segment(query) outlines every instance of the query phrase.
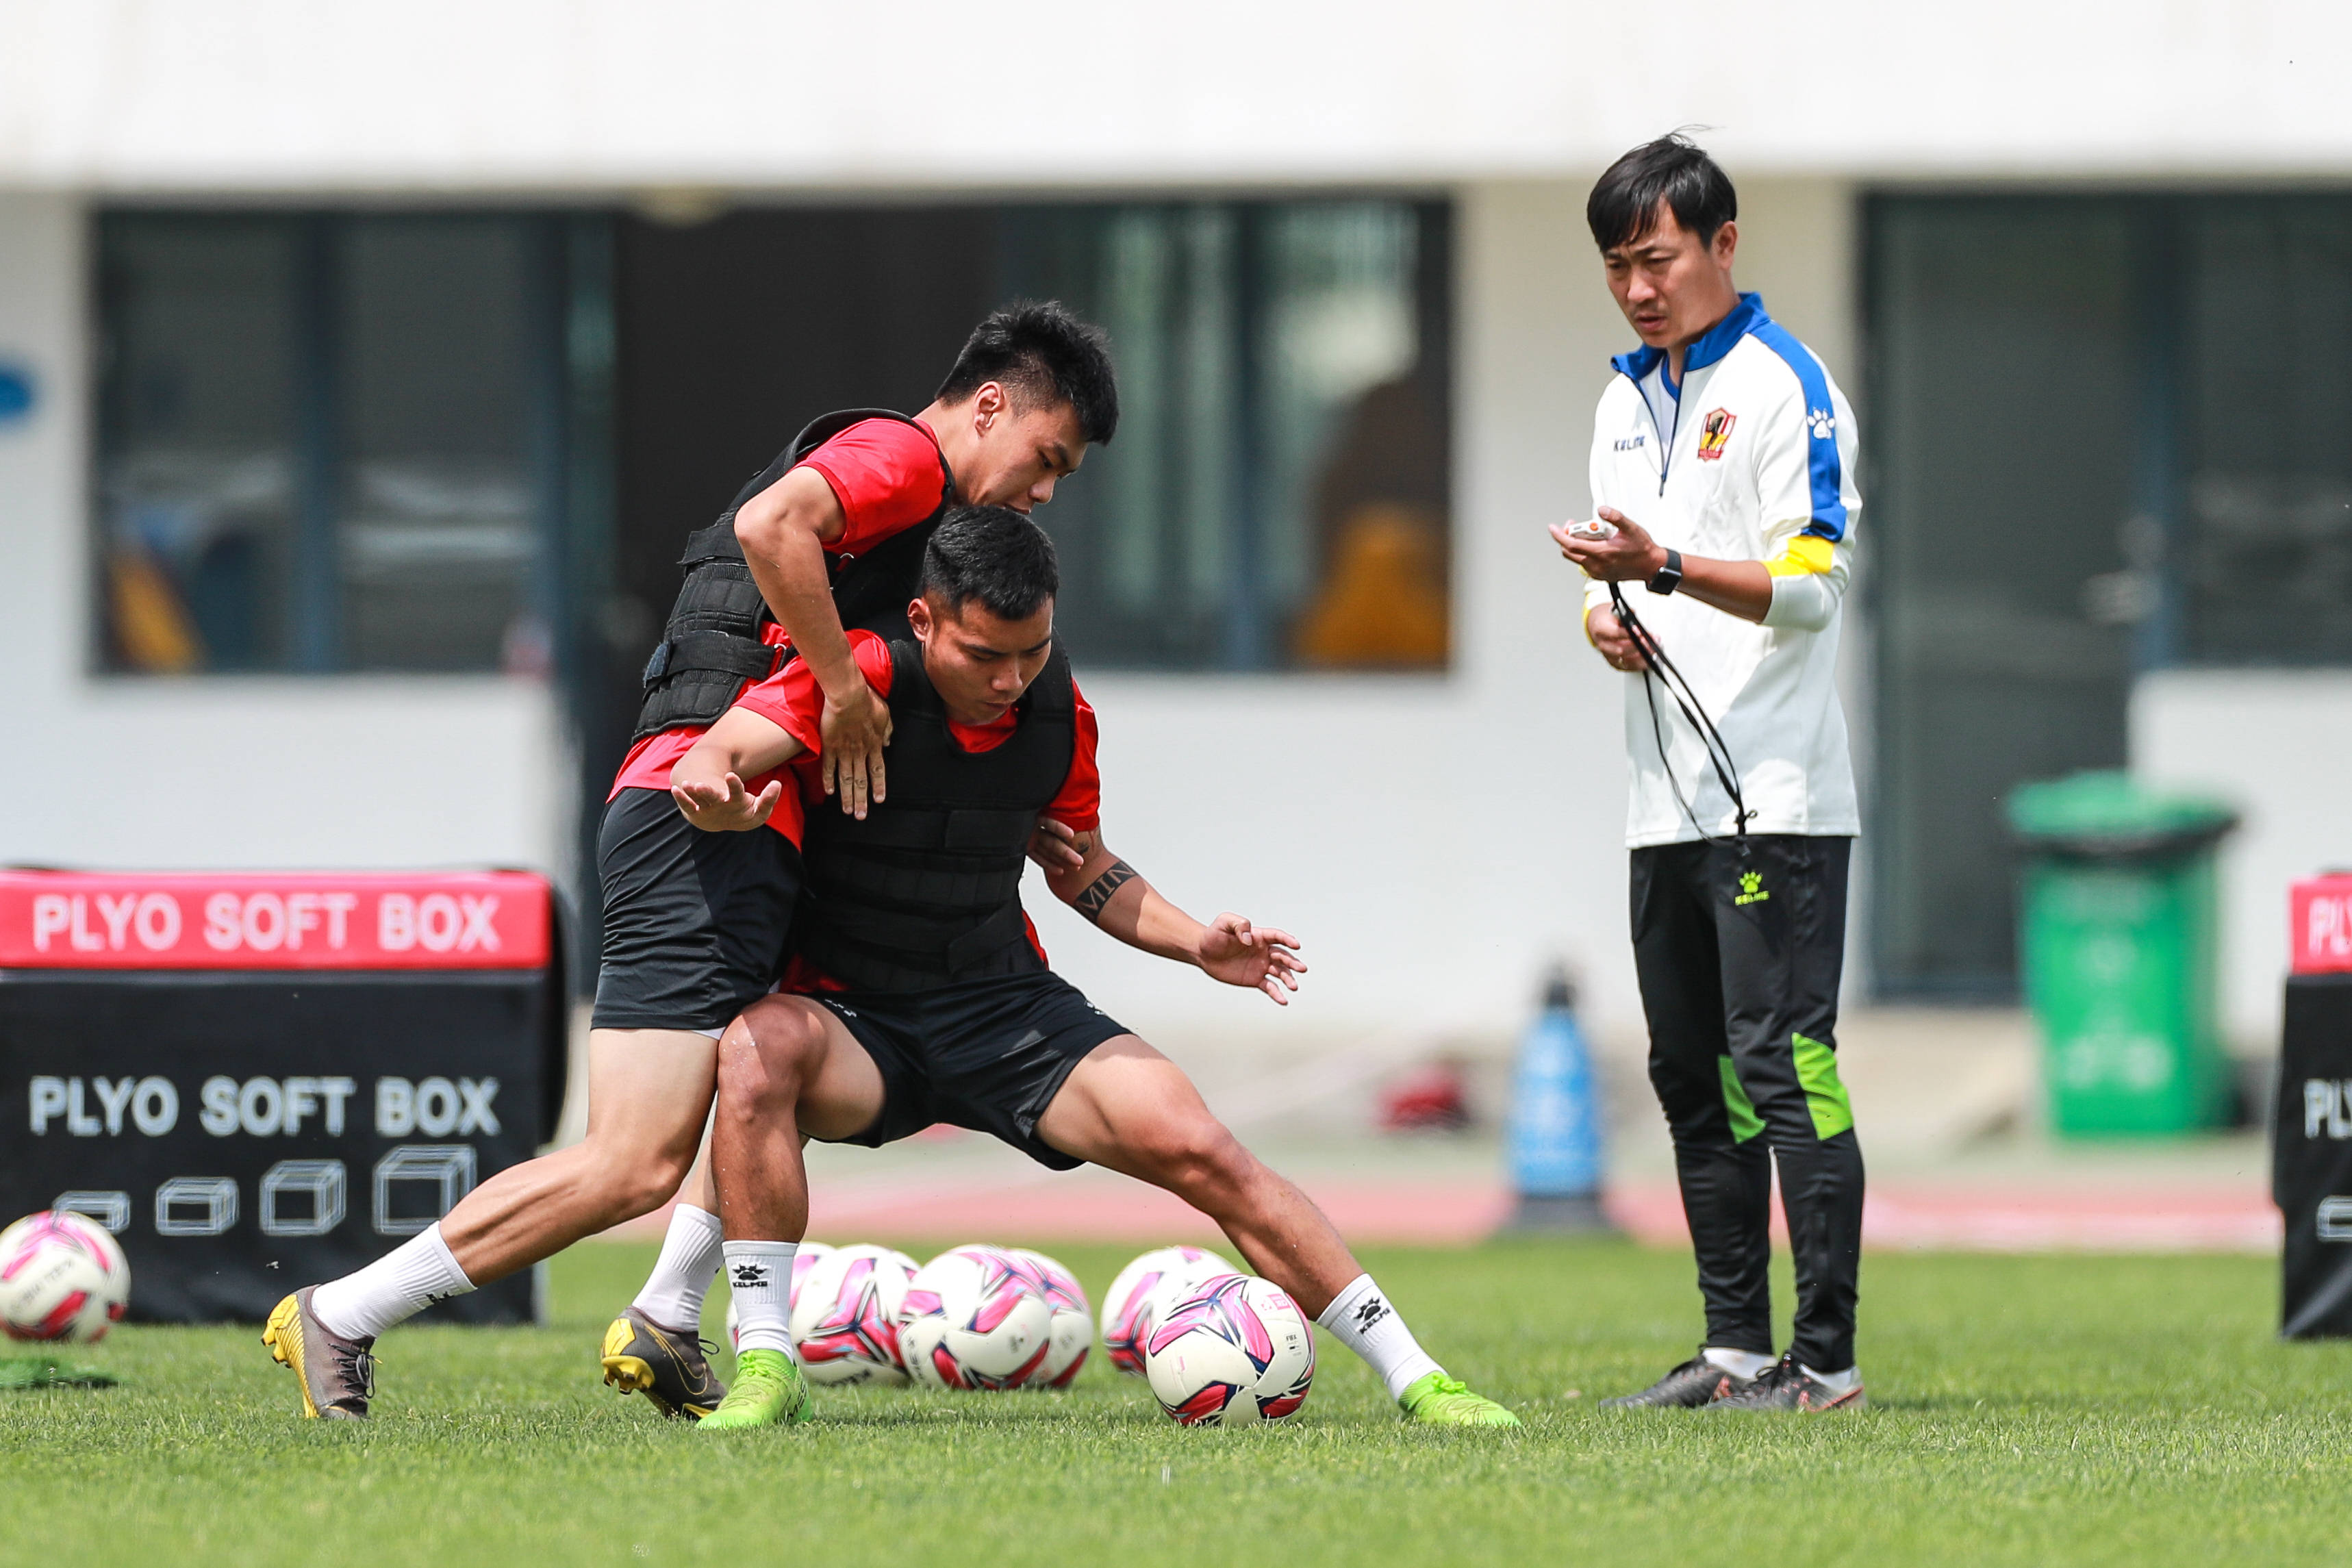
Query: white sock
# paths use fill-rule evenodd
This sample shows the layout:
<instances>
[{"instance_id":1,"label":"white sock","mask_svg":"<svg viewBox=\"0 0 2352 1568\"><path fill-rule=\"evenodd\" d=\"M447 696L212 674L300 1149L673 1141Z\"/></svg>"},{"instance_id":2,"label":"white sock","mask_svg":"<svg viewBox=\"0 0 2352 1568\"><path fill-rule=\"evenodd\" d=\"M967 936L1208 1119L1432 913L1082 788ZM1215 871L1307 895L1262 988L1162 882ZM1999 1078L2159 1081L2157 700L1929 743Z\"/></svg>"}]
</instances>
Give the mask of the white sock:
<instances>
[{"instance_id":1,"label":"white sock","mask_svg":"<svg viewBox=\"0 0 2352 1568\"><path fill-rule=\"evenodd\" d=\"M688 1336L698 1333L704 1300L721 1263L723 1234L718 1215L681 1201L674 1209L660 1253L651 1274L632 1304L657 1323Z\"/></svg>"},{"instance_id":2,"label":"white sock","mask_svg":"<svg viewBox=\"0 0 2352 1568\"><path fill-rule=\"evenodd\" d=\"M1801 1363L1801 1369L1805 1374L1824 1386L1833 1395L1843 1395L1861 1384L1858 1367L1850 1367L1835 1373L1819 1372Z\"/></svg>"},{"instance_id":3,"label":"white sock","mask_svg":"<svg viewBox=\"0 0 2352 1568\"><path fill-rule=\"evenodd\" d=\"M1750 1352L1717 1347L1706 1347L1702 1352L1704 1360L1742 1380L1753 1380L1776 1363L1777 1358L1769 1353Z\"/></svg>"},{"instance_id":4,"label":"white sock","mask_svg":"<svg viewBox=\"0 0 2352 1568\"><path fill-rule=\"evenodd\" d=\"M725 1268L738 1317L737 1354L756 1349L773 1350L795 1356L789 1331L790 1286L797 1243L726 1240L723 1244Z\"/></svg>"},{"instance_id":5,"label":"white sock","mask_svg":"<svg viewBox=\"0 0 2352 1568\"><path fill-rule=\"evenodd\" d=\"M473 1291L477 1287L461 1269L436 1224L362 1269L315 1289L310 1310L328 1329L348 1339L369 1340L436 1302Z\"/></svg>"},{"instance_id":6,"label":"white sock","mask_svg":"<svg viewBox=\"0 0 2352 1568\"><path fill-rule=\"evenodd\" d=\"M1426 1374L1444 1369L1419 1346L1414 1336L1367 1273L1360 1276L1340 1291L1317 1321L1366 1362L1382 1379L1391 1398L1400 1397L1407 1387Z\"/></svg>"}]
</instances>

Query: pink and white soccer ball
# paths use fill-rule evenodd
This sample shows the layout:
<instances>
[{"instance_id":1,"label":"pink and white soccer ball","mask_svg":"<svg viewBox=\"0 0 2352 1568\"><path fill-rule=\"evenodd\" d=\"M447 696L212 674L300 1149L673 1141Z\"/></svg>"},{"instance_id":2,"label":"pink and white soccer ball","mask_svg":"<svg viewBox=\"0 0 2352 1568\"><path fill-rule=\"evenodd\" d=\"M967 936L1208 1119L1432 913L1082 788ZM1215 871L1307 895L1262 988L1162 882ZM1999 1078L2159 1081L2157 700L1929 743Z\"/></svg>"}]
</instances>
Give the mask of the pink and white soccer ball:
<instances>
[{"instance_id":1,"label":"pink and white soccer ball","mask_svg":"<svg viewBox=\"0 0 2352 1568\"><path fill-rule=\"evenodd\" d=\"M1081 1370L1091 1347L1095 1327L1091 1306L1075 1276L1055 1259L1033 1249L1014 1248L1011 1255L1031 1270L1034 1284L1052 1310L1049 1353L1033 1382L1035 1385L1059 1389L1068 1386Z\"/></svg>"},{"instance_id":2,"label":"pink and white soccer ball","mask_svg":"<svg viewBox=\"0 0 2352 1568\"><path fill-rule=\"evenodd\" d=\"M997 1390L1020 1386L1036 1377L1052 1352L1053 1310L1034 1282L1030 1267L1003 1247L974 1244L953 1248L927 1263L907 1287L898 1338L905 1368L917 1384L931 1388Z\"/></svg>"},{"instance_id":3,"label":"pink and white soccer ball","mask_svg":"<svg viewBox=\"0 0 2352 1568\"><path fill-rule=\"evenodd\" d=\"M857 1244L832 1250L808 1272L791 1308L790 1331L808 1381L818 1384L900 1386L908 1380L901 1357L898 1322L909 1283L918 1271L913 1260L889 1247Z\"/></svg>"},{"instance_id":4,"label":"pink and white soccer ball","mask_svg":"<svg viewBox=\"0 0 2352 1568\"><path fill-rule=\"evenodd\" d=\"M88 1343L101 1339L127 1307L131 1281L127 1261L113 1237L92 1219L68 1211L48 1211L25 1217L0 1232L0 1329L12 1340Z\"/></svg>"},{"instance_id":5,"label":"pink and white soccer ball","mask_svg":"<svg viewBox=\"0 0 2352 1568\"><path fill-rule=\"evenodd\" d=\"M1150 1251L1131 1260L1116 1277L1104 1300L1100 1329L1110 1364L1121 1372L1139 1376L1144 1374L1143 1344L1158 1297L1171 1289L1185 1294L1218 1277L1237 1273L1223 1258L1205 1249L1189 1246L1175 1246Z\"/></svg>"},{"instance_id":6,"label":"pink and white soccer ball","mask_svg":"<svg viewBox=\"0 0 2352 1568\"><path fill-rule=\"evenodd\" d=\"M1286 1418L1304 1404L1316 1369L1312 1331L1303 1313L1282 1289L1261 1278L1231 1276L1165 1303L1144 1345L1147 1376L1155 1397L1171 1419L1193 1426L1236 1426Z\"/></svg>"},{"instance_id":7,"label":"pink and white soccer ball","mask_svg":"<svg viewBox=\"0 0 2352 1568\"><path fill-rule=\"evenodd\" d=\"M803 1281L817 1262L834 1252L835 1248L826 1244L803 1241L796 1248L788 1298L789 1306L797 1306ZM725 1322L730 1350L740 1350L740 1315L737 1305L730 1294Z\"/></svg>"}]
</instances>

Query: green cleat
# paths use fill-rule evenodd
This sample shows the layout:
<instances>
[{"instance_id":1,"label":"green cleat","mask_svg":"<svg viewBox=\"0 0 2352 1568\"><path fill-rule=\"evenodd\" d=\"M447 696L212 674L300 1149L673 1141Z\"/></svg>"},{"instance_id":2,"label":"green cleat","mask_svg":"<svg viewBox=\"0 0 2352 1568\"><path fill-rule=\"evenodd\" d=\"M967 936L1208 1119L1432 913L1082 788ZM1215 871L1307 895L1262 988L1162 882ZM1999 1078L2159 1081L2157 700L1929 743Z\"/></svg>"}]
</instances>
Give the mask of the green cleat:
<instances>
[{"instance_id":1,"label":"green cleat","mask_svg":"<svg viewBox=\"0 0 2352 1568\"><path fill-rule=\"evenodd\" d=\"M743 1352L738 1358L734 1382L716 1408L698 1424L700 1430L733 1430L807 1422L814 1415L805 1380L799 1363L788 1354L774 1350L756 1349Z\"/></svg>"},{"instance_id":2,"label":"green cleat","mask_svg":"<svg viewBox=\"0 0 2352 1568\"><path fill-rule=\"evenodd\" d=\"M1426 1374L1411 1384L1399 1398L1399 1405L1411 1420L1428 1425L1517 1428L1523 1425L1517 1416L1499 1404L1471 1392L1465 1384L1441 1372Z\"/></svg>"}]
</instances>

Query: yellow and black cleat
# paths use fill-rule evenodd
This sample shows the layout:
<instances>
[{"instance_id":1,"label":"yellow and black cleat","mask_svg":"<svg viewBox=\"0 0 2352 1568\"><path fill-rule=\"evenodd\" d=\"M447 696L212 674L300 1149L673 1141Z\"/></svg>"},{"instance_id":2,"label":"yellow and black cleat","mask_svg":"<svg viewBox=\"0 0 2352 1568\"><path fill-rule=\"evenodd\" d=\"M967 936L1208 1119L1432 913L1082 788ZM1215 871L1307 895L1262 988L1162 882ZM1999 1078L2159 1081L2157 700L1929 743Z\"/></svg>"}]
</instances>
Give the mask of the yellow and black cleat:
<instances>
[{"instance_id":1,"label":"yellow and black cleat","mask_svg":"<svg viewBox=\"0 0 2352 1568\"><path fill-rule=\"evenodd\" d=\"M311 1299L316 1287L307 1287L282 1300L269 1315L261 1339L275 1359L297 1374L307 1418L365 1419L373 1392L373 1340L348 1340L328 1329L311 1311Z\"/></svg>"},{"instance_id":2,"label":"yellow and black cleat","mask_svg":"<svg viewBox=\"0 0 2352 1568\"><path fill-rule=\"evenodd\" d=\"M667 1416L699 1420L716 1408L728 1391L711 1371L704 1345L695 1337L661 1326L632 1305L612 1322L604 1336L601 1361L604 1383L625 1393L641 1393Z\"/></svg>"}]
</instances>

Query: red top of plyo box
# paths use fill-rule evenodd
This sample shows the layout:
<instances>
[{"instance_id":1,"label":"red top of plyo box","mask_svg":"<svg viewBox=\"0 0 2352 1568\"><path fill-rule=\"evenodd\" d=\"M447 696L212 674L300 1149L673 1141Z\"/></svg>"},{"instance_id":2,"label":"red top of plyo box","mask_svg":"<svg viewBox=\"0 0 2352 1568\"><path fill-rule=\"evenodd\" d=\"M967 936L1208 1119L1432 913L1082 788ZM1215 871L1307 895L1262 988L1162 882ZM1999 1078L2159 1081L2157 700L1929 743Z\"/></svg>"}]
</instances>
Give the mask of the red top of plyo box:
<instances>
[{"instance_id":1,"label":"red top of plyo box","mask_svg":"<svg viewBox=\"0 0 2352 1568\"><path fill-rule=\"evenodd\" d=\"M2291 971L2296 974L2352 972L2352 874L2336 872L2294 884L2291 898Z\"/></svg>"},{"instance_id":2,"label":"red top of plyo box","mask_svg":"<svg viewBox=\"0 0 2352 1568\"><path fill-rule=\"evenodd\" d=\"M552 950L551 896L546 879L532 873L136 873L0 870L0 968L167 970L391 970L528 969L545 966Z\"/></svg>"}]
</instances>

